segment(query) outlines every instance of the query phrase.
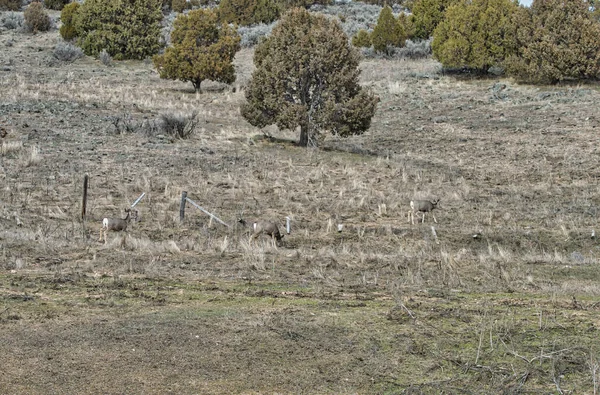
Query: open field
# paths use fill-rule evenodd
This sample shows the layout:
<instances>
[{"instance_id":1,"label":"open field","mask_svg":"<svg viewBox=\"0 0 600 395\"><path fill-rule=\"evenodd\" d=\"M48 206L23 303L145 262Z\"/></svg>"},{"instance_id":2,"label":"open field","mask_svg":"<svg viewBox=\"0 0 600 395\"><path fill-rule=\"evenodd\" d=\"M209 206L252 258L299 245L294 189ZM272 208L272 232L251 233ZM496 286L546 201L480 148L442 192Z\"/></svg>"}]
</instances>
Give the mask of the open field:
<instances>
[{"instance_id":1,"label":"open field","mask_svg":"<svg viewBox=\"0 0 600 395\"><path fill-rule=\"evenodd\" d=\"M364 60L362 80L382 98L370 132L349 139L325 138L320 150L296 148L297 132L253 129L238 113L252 69L252 51L245 49L236 56L238 79L233 88L205 82L203 95L194 94L190 83L160 80L149 62L118 62L111 68L90 57L66 64L51 59L58 32L34 35L0 30L0 126L9 131L0 144L0 393L204 393L434 394L541 393L597 394L600 380L600 251L595 237L600 196L600 119L598 115L599 86L525 87L503 79L467 79L444 75L434 60L406 61ZM244 229L223 227L188 204L185 223L178 222L181 191L231 225L239 218L292 219L292 232L277 249L264 237L252 246ZM144 132L162 114L190 113L196 109L201 123L188 141ZM144 191L147 195L138 206L142 220L134 224L126 236L109 232L107 244L97 242L102 217L120 215ZM407 220L410 199L440 197L436 223L410 225ZM83 175L89 174L88 222L80 222Z\"/></svg>"}]
</instances>

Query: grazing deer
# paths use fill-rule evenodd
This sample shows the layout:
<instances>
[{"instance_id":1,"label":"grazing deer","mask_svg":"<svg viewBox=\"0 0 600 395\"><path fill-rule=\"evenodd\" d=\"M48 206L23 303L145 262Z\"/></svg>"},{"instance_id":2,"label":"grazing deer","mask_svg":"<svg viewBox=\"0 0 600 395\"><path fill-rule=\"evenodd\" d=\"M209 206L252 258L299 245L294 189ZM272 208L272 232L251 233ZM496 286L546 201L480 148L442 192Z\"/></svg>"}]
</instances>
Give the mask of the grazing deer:
<instances>
[{"instance_id":1,"label":"grazing deer","mask_svg":"<svg viewBox=\"0 0 600 395\"><path fill-rule=\"evenodd\" d=\"M280 232L277 224L273 222L261 220L256 222L252 223L252 228L253 232L250 237L250 241L257 239L261 234L264 234L270 236L274 246L276 246L280 244L283 238ZM246 227L249 224L243 219L239 219L238 222Z\"/></svg>"},{"instance_id":2,"label":"grazing deer","mask_svg":"<svg viewBox=\"0 0 600 395\"><path fill-rule=\"evenodd\" d=\"M408 214L410 222L414 225L414 217L416 212L421 212L423 216L422 223L424 223L426 213L431 213L435 223L438 223L432 211L436 208L439 203L439 199L435 199L431 201L429 200L411 200L410 205L411 209Z\"/></svg>"},{"instance_id":3,"label":"grazing deer","mask_svg":"<svg viewBox=\"0 0 600 395\"><path fill-rule=\"evenodd\" d=\"M132 210L129 208L125 209L127 214L124 219L118 218L104 218L102 222L102 226L100 230L100 236L99 241L102 241L104 234L104 241L106 244L106 234L108 230L117 231L126 231L128 225L131 220L137 218L137 210Z\"/></svg>"}]
</instances>

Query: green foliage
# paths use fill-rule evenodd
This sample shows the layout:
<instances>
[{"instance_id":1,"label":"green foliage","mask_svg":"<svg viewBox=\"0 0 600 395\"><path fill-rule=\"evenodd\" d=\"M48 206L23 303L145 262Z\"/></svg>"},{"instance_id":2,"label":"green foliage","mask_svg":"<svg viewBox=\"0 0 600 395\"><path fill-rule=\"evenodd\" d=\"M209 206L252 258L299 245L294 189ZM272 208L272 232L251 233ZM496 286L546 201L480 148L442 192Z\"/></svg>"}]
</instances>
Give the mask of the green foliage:
<instances>
[{"instance_id":1,"label":"green foliage","mask_svg":"<svg viewBox=\"0 0 600 395\"><path fill-rule=\"evenodd\" d=\"M0 0L0 10L7 11L18 11L21 9L22 1L23 0Z\"/></svg>"},{"instance_id":2,"label":"green foliage","mask_svg":"<svg viewBox=\"0 0 600 395\"><path fill-rule=\"evenodd\" d=\"M338 23L320 14L312 14L301 8L294 8L284 15L269 37L259 43L255 50L254 61L256 67L245 93L247 101L241 108L242 116L253 125L259 127L275 124L282 129L294 129L300 125L300 146L316 144L321 132L327 130L333 134L344 136L362 133L368 129L379 98L362 88L358 83L360 71L358 67L360 57L356 49L349 45L348 38Z\"/></svg>"},{"instance_id":3,"label":"green foliage","mask_svg":"<svg viewBox=\"0 0 600 395\"><path fill-rule=\"evenodd\" d=\"M32 2L27 8L24 12L24 24L26 29L34 33L48 31L51 26L51 21L48 15L41 2Z\"/></svg>"},{"instance_id":4,"label":"green foliage","mask_svg":"<svg viewBox=\"0 0 600 395\"><path fill-rule=\"evenodd\" d=\"M44 6L49 9L56 10L61 10L65 7L64 6L68 4L70 0L44 0Z\"/></svg>"},{"instance_id":5,"label":"green foliage","mask_svg":"<svg viewBox=\"0 0 600 395\"><path fill-rule=\"evenodd\" d=\"M161 21L163 17L161 10L162 0L86 0L81 6L76 14L75 21L75 29L79 38L79 43L86 54L92 56L97 56L103 49L116 59L143 59L158 52L160 45L159 41L161 29Z\"/></svg>"},{"instance_id":6,"label":"green foliage","mask_svg":"<svg viewBox=\"0 0 600 395\"><path fill-rule=\"evenodd\" d=\"M62 9L60 17L62 24L59 30L60 35L62 36L64 40L70 40L76 37L77 33L75 28L74 21L75 16L77 13L80 5L77 1L72 3L68 4Z\"/></svg>"},{"instance_id":7,"label":"green foliage","mask_svg":"<svg viewBox=\"0 0 600 395\"><path fill-rule=\"evenodd\" d=\"M288 10L292 8L298 7L307 9L314 5L328 5L333 3L333 0L278 0L283 10Z\"/></svg>"},{"instance_id":8,"label":"green foliage","mask_svg":"<svg viewBox=\"0 0 600 395\"><path fill-rule=\"evenodd\" d=\"M473 69L484 72L492 66L502 66L505 59L516 53L517 48L516 37L516 27L514 23L514 17L518 9L518 5L510 0L471 0L473 1L455 3L446 10L445 19L435 28L432 46L433 54L441 62L444 67Z\"/></svg>"},{"instance_id":9,"label":"green foliage","mask_svg":"<svg viewBox=\"0 0 600 395\"><path fill-rule=\"evenodd\" d=\"M445 11L451 4L458 0L416 0L413 6L412 11L414 19L414 37L420 39L427 39L432 36L434 30L441 21L443 20Z\"/></svg>"},{"instance_id":10,"label":"green foliage","mask_svg":"<svg viewBox=\"0 0 600 395\"><path fill-rule=\"evenodd\" d=\"M407 39L411 39L415 36L415 32L414 15L408 15L404 13L400 13L397 19L400 31L403 36Z\"/></svg>"},{"instance_id":11,"label":"green foliage","mask_svg":"<svg viewBox=\"0 0 600 395\"><path fill-rule=\"evenodd\" d=\"M518 27L518 54L509 59L506 66L508 73L524 81L538 83L551 83L564 80L583 79L595 79L600 78L600 24L589 9L589 3L583 0L535 0L530 9L522 9L518 14L515 22Z\"/></svg>"},{"instance_id":12,"label":"green foliage","mask_svg":"<svg viewBox=\"0 0 600 395\"><path fill-rule=\"evenodd\" d=\"M592 13L592 17L597 21L600 21L600 0L588 0L588 4Z\"/></svg>"},{"instance_id":13,"label":"green foliage","mask_svg":"<svg viewBox=\"0 0 600 395\"><path fill-rule=\"evenodd\" d=\"M226 23L234 23L239 25L246 26L262 23L269 24L278 18L282 9L277 0L222 0L219 4L218 12L219 20Z\"/></svg>"},{"instance_id":14,"label":"green foliage","mask_svg":"<svg viewBox=\"0 0 600 395\"><path fill-rule=\"evenodd\" d=\"M398 21L393 15L391 7L385 6L380 13L377 23L370 37L375 51L388 53L390 47L399 47L403 46L406 39L406 35Z\"/></svg>"},{"instance_id":15,"label":"green foliage","mask_svg":"<svg viewBox=\"0 0 600 395\"><path fill-rule=\"evenodd\" d=\"M353 45L357 47L364 47L368 48L371 47L372 43L370 35L366 30L362 29L360 29L357 33L352 39L352 45Z\"/></svg>"},{"instance_id":16,"label":"green foliage","mask_svg":"<svg viewBox=\"0 0 600 395\"><path fill-rule=\"evenodd\" d=\"M190 8L188 2L185 0L172 0L171 5L172 10L175 12L181 13L185 10Z\"/></svg>"},{"instance_id":17,"label":"green foliage","mask_svg":"<svg viewBox=\"0 0 600 395\"><path fill-rule=\"evenodd\" d=\"M163 55L157 55L153 58L154 64L159 73L161 78L178 80L191 82L197 92L201 92L201 82L207 79L230 84L235 81L235 70L232 62L236 52L240 49L240 39L235 27L219 22L216 14L210 10L199 9L191 11L186 15L181 13L174 22L174 30L171 36L172 46L167 48Z\"/></svg>"}]
</instances>

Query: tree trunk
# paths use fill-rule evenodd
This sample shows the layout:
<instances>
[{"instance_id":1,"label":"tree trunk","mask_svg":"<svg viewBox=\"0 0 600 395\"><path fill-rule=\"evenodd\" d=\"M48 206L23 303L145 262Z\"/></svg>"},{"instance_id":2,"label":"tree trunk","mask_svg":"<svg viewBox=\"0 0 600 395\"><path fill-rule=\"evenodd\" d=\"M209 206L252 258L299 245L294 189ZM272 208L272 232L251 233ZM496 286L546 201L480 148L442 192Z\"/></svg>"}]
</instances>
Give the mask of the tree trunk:
<instances>
[{"instance_id":1,"label":"tree trunk","mask_svg":"<svg viewBox=\"0 0 600 395\"><path fill-rule=\"evenodd\" d=\"M303 147L307 147L308 146L309 138L309 128L308 124L302 124L301 127L299 146Z\"/></svg>"},{"instance_id":2,"label":"tree trunk","mask_svg":"<svg viewBox=\"0 0 600 395\"><path fill-rule=\"evenodd\" d=\"M195 90L196 92L201 94L202 92L201 88L201 84L202 80L193 80L192 82Z\"/></svg>"}]
</instances>

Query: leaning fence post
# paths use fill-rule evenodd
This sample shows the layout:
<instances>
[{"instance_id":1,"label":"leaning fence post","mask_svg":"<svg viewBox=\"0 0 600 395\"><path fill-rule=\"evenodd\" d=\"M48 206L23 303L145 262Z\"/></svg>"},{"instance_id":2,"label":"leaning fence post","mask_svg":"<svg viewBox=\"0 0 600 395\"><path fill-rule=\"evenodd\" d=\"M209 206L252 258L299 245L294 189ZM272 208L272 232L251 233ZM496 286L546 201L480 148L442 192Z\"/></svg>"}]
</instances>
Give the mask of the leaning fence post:
<instances>
[{"instance_id":1,"label":"leaning fence post","mask_svg":"<svg viewBox=\"0 0 600 395\"><path fill-rule=\"evenodd\" d=\"M192 200L188 198L186 198L186 202L187 201L195 207L211 217L211 221L213 219L222 224L228 227L232 227L230 225L224 222L216 216L197 204L197 203Z\"/></svg>"},{"instance_id":2,"label":"leaning fence post","mask_svg":"<svg viewBox=\"0 0 600 395\"><path fill-rule=\"evenodd\" d=\"M131 206L131 208L134 208L142 199L145 195L147 193L143 192L134 202Z\"/></svg>"},{"instance_id":3,"label":"leaning fence post","mask_svg":"<svg viewBox=\"0 0 600 395\"><path fill-rule=\"evenodd\" d=\"M183 222L184 220L185 212L185 208L187 196L187 191L182 191L182 196L180 206L180 222Z\"/></svg>"}]
</instances>

